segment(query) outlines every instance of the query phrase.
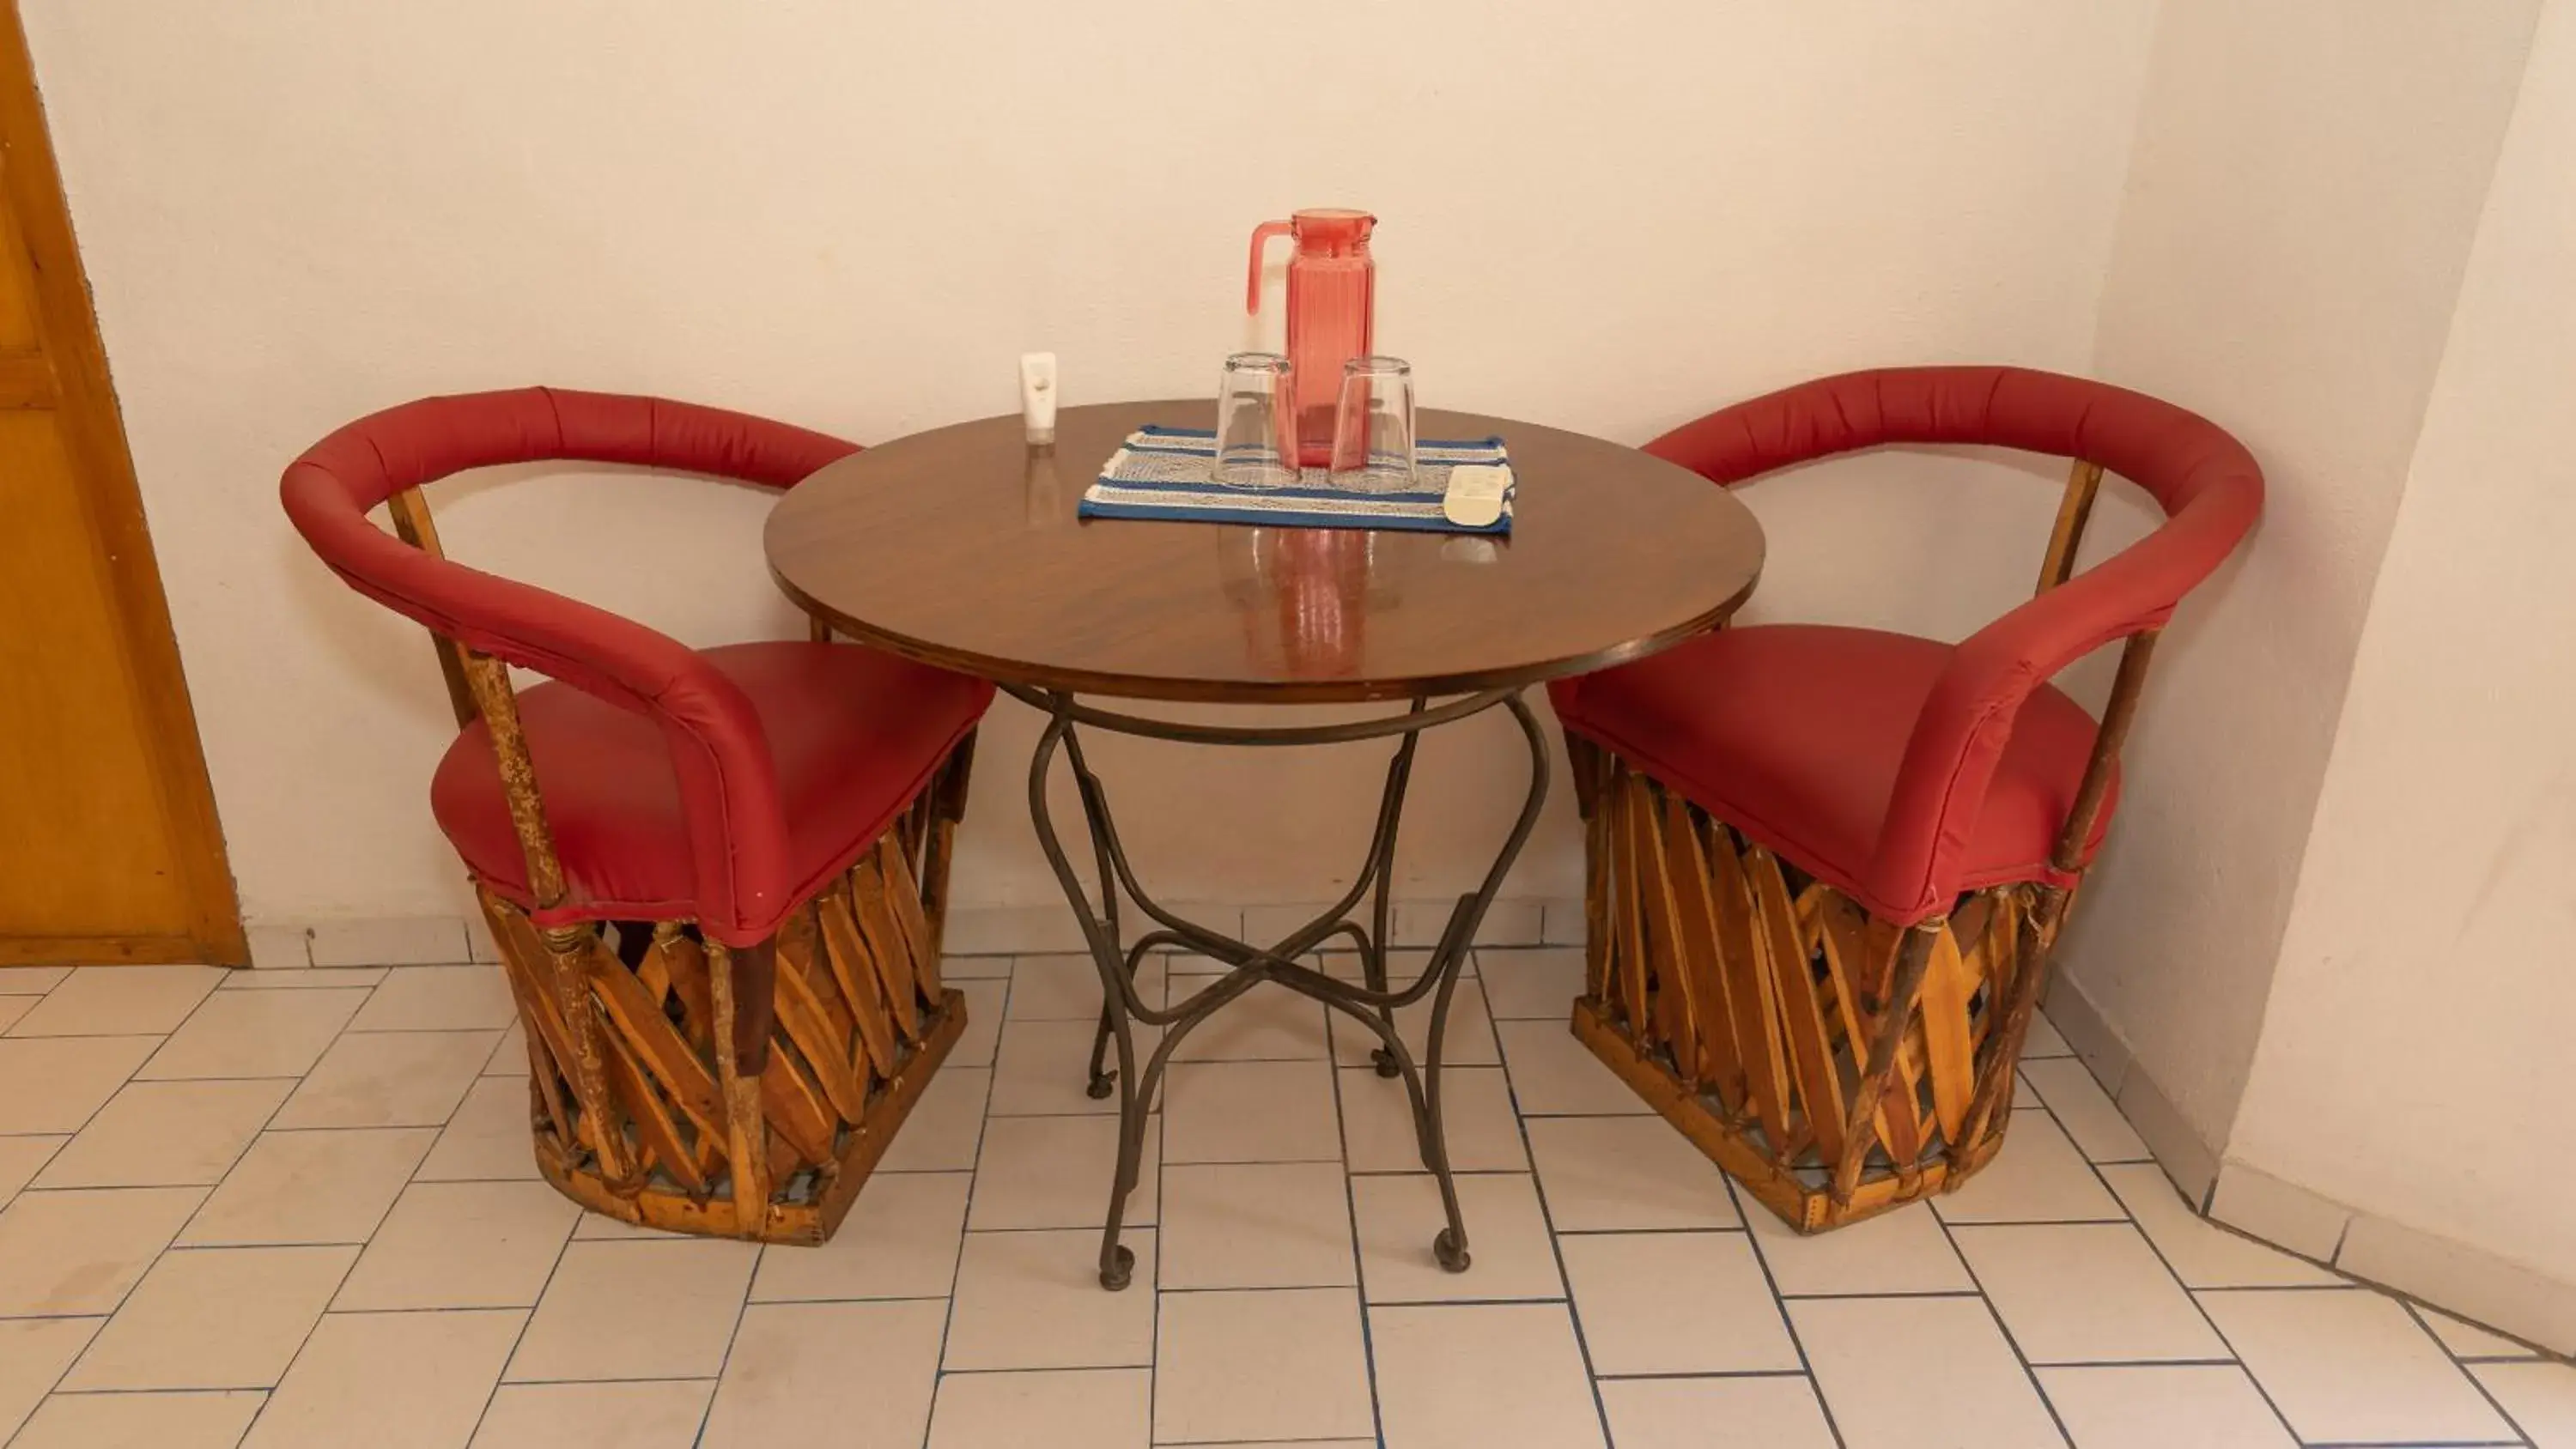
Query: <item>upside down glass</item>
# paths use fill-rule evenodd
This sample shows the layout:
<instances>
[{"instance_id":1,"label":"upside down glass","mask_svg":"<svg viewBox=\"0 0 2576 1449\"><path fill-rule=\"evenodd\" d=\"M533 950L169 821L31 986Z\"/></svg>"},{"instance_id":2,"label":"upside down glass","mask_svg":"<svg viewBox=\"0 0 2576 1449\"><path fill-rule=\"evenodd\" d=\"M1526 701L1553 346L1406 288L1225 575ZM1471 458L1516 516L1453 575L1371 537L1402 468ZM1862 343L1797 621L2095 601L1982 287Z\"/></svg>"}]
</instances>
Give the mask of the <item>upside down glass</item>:
<instances>
[{"instance_id":1,"label":"upside down glass","mask_svg":"<svg viewBox=\"0 0 2576 1449\"><path fill-rule=\"evenodd\" d=\"M1330 477L1333 486L1358 492L1381 493L1402 491L1413 485L1416 457L1414 388L1409 363L1393 357L1362 356L1346 363L1337 411Z\"/></svg>"},{"instance_id":2,"label":"upside down glass","mask_svg":"<svg viewBox=\"0 0 2576 1449\"><path fill-rule=\"evenodd\" d=\"M1226 360L1220 389L1211 472L1217 483L1246 487L1285 487L1298 480L1293 437L1293 377L1289 359L1280 353L1236 353Z\"/></svg>"}]
</instances>

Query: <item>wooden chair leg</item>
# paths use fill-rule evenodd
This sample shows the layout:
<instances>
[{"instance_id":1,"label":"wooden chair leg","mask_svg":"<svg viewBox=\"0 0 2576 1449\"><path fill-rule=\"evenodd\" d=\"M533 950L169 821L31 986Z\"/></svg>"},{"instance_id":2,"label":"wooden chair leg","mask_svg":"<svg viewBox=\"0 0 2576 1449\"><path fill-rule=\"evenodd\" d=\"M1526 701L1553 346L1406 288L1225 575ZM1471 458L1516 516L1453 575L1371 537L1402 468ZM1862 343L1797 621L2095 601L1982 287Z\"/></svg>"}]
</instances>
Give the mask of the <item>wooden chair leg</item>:
<instances>
[{"instance_id":1,"label":"wooden chair leg","mask_svg":"<svg viewBox=\"0 0 2576 1449\"><path fill-rule=\"evenodd\" d=\"M2018 1062L2052 962L2055 937L2069 898L2067 890L2044 886L2036 891L2037 902L2023 915L2018 928L2018 970L2000 1010L1999 1036L1978 1087L1961 1143L1953 1145L1957 1153L1984 1139L1988 1125L2008 1115Z\"/></svg>"},{"instance_id":2,"label":"wooden chair leg","mask_svg":"<svg viewBox=\"0 0 2576 1449\"><path fill-rule=\"evenodd\" d=\"M544 978L550 985L567 1032L568 1057L563 1064L584 1117L595 1123L610 1122L606 1059L598 1013L592 1001L589 980L591 946L597 932L592 926L543 928L537 933L545 954ZM628 1160L622 1132L599 1132L590 1143L601 1174L615 1192L640 1184Z\"/></svg>"},{"instance_id":3,"label":"wooden chair leg","mask_svg":"<svg viewBox=\"0 0 2576 1449\"><path fill-rule=\"evenodd\" d=\"M1610 777L1611 756L1595 744L1568 731L1565 738L1578 811L1585 831L1586 891L1586 994L1597 997L1606 993L1608 960L1609 824L1602 798Z\"/></svg>"},{"instance_id":4,"label":"wooden chair leg","mask_svg":"<svg viewBox=\"0 0 2576 1449\"><path fill-rule=\"evenodd\" d=\"M1879 1021L1852 1101L1845 1137L1846 1146L1835 1168L1831 1191L1836 1204L1848 1210L1869 1153L1873 1123L1898 1071L1897 1055L1914 1017L1923 982L1940 937L1949 931L1948 919L1937 917L1912 926L1906 933L1887 993L1876 1008Z\"/></svg>"},{"instance_id":5,"label":"wooden chair leg","mask_svg":"<svg viewBox=\"0 0 2576 1449\"><path fill-rule=\"evenodd\" d=\"M766 1122L762 1110L759 1068L749 1062L755 1048L764 1066L767 1056L765 1036L745 1041L747 1015L739 993L752 973L737 969L738 956L718 942L707 943L717 1072L725 1118L726 1146L737 1223L758 1224L766 1221L771 1192ZM766 950L774 958L774 942L752 950Z\"/></svg>"},{"instance_id":6,"label":"wooden chair leg","mask_svg":"<svg viewBox=\"0 0 2576 1449\"><path fill-rule=\"evenodd\" d=\"M971 730L954 748L924 802L929 806L927 835L923 846L919 885L921 903L928 927L928 956L935 972L943 938L954 837L965 813L976 735Z\"/></svg>"}]
</instances>

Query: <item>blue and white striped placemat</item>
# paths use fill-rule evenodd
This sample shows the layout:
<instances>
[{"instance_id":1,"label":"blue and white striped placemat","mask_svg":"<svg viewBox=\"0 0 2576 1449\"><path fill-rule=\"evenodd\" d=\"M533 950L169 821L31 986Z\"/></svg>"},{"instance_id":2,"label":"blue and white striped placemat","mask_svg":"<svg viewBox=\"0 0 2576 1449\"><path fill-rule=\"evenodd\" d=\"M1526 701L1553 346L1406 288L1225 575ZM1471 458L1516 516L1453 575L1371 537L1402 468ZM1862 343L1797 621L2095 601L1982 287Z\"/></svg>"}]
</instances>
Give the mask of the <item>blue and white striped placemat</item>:
<instances>
[{"instance_id":1,"label":"blue and white striped placemat","mask_svg":"<svg viewBox=\"0 0 2576 1449\"><path fill-rule=\"evenodd\" d=\"M1402 491L1362 492L1332 486L1326 469L1308 468L1293 485L1249 486L1218 482L1212 476L1214 432L1149 425L1130 435L1079 500L1079 517L1217 522L1285 527L1327 527L1507 535L1512 527L1513 493L1507 489L1500 518L1491 524L1469 528L1448 521L1442 509L1450 470L1461 465L1509 463L1501 437L1464 441L1423 440L1417 444L1415 476Z\"/></svg>"}]
</instances>

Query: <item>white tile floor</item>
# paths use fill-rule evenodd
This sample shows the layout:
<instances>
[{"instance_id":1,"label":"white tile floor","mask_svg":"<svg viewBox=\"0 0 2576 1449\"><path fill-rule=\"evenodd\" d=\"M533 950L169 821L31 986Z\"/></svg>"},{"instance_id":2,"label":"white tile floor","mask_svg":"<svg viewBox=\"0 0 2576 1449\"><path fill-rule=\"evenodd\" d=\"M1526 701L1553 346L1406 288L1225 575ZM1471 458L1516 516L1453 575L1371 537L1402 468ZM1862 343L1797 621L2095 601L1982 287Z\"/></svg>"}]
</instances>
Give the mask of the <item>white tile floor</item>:
<instances>
[{"instance_id":1,"label":"white tile floor","mask_svg":"<svg viewBox=\"0 0 2576 1449\"><path fill-rule=\"evenodd\" d=\"M2009 1147L1960 1194L1812 1240L1789 1233L1634 1100L1565 1033L1575 952L1483 951L1453 1020L1450 1126L1476 1263L1455 1277L1429 1261L1439 1202L1414 1153L1401 1089L1366 1068L1364 1042L1291 993L1258 990L1181 1053L1129 1218L1138 1287L1104 1294L1091 1271L1116 1124L1079 1089L1097 990L1087 962L1058 958L956 960L975 1022L833 1243L815 1251L663 1237L584 1215L536 1179L526 1143L524 1065L506 990L489 966L225 974L191 967L0 971L0 1426L8 1446L689 1446L807 1442L937 1448L1139 1449L1149 1444L1812 1449L2504 1444L2576 1449L2576 1370L2191 1217L2082 1066L2041 1030ZM1181 962L1148 989L1194 991L1206 978Z\"/></svg>"}]
</instances>

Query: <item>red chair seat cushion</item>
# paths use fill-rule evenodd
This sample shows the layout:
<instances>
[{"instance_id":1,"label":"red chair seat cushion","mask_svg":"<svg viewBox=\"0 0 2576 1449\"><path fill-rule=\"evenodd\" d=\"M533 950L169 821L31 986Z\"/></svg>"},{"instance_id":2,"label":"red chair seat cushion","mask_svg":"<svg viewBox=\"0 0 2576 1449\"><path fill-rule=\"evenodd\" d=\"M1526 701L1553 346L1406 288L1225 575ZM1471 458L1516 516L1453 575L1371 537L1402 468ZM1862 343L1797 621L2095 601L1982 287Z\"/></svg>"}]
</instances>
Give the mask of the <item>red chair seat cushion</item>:
<instances>
[{"instance_id":1,"label":"red chair seat cushion","mask_svg":"<svg viewBox=\"0 0 2576 1449\"><path fill-rule=\"evenodd\" d=\"M854 645L776 641L715 647L700 654L749 696L774 762L787 830L793 905L856 859L919 791L948 750L974 726L993 694L990 684ZM541 925L571 919L665 919L698 915L690 844L669 746L657 722L562 683L548 682L518 693L521 722L570 895L560 909L538 915ZM464 729L438 766L432 785L432 813L471 872L501 894L528 906L525 861L511 822L487 727L479 720Z\"/></svg>"},{"instance_id":2,"label":"red chair seat cushion","mask_svg":"<svg viewBox=\"0 0 2576 1449\"><path fill-rule=\"evenodd\" d=\"M1875 913L1904 920L1904 904L1874 901L1863 891L1910 734L1952 647L1935 641L1875 630L1813 625L1773 625L1722 630L1629 665L1559 683L1551 692L1561 720L1803 869L1853 895ZM2026 699L1962 855L1961 891L2021 880L2073 881L2049 866L2049 855L2069 813L2095 738L2096 721L2062 692L2042 684ZM2088 860L2117 803L2116 772L2086 851Z\"/></svg>"}]
</instances>

